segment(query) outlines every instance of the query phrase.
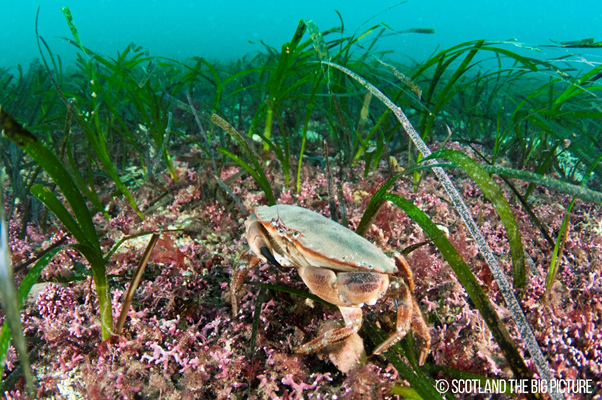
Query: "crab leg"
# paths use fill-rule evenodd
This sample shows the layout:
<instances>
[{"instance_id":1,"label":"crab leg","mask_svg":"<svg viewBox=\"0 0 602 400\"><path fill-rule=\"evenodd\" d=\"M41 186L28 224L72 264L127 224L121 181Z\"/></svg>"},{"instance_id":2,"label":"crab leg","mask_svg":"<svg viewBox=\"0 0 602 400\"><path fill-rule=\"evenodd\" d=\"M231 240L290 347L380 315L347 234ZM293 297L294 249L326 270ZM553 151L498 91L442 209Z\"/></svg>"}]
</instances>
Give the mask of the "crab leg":
<instances>
[{"instance_id":1,"label":"crab leg","mask_svg":"<svg viewBox=\"0 0 602 400\"><path fill-rule=\"evenodd\" d=\"M394 289L398 303L397 311L396 332L393 334L376 348L373 353L377 355L386 351L406 335L412 320L413 302L410 290L403 280L399 280L391 285Z\"/></svg>"},{"instance_id":2,"label":"crab leg","mask_svg":"<svg viewBox=\"0 0 602 400\"><path fill-rule=\"evenodd\" d=\"M308 354L319 350L329 345L343 340L358 332L361 327L362 319L362 309L358 307L344 307L340 306L339 308L345 322L345 327L342 328L332 329L325 332L323 334L300 346L293 348L293 351L297 353Z\"/></svg>"},{"instance_id":3,"label":"crab leg","mask_svg":"<svg viewBox=\"0 0 602 400\"><path fill-rule=\"evenodd\" d=\"M430 344L431 338L428 327L423 318L418 304L413 297L409 288L402 279L392 283L390 290L398 302L396 332L387 339L376 348L373 353L377 355L386 351L405 336L411 326L416 333L423 339L421 343L421 350L419 358L419 366L424 363L430 350Z\"/></svg>"},{"instance_id":4,"label":"crab leg","mask_svg":"<svg viewBox=\"0 0 602 400\"><path fill-rule=\"evenodd\" d=\"M319 297L338 306L345 321L345 327L330 330L294 350L300 353L311 353L331 344L345 339L359 331L362 321L362 313L361 306L368 301L376 300L385 293L389 281L386 275L368 272L336 273L328 269L307 265L299 268L299 274L310 290Z\"/></svg>"},{"instance_id":5,"label":"crab leg","mask_svg":"<svg viewBox=\"0 0 602 400\"><path fill-rule=\"evenodd\" d=\"M430 337L429 329L425 321L422 317L420 309L417 302L412 297L412 302L414 310L413 312L412 325L413 330L423 339L421 346L421 350L419 358L419 365L423 365L430 351L431 335Z\"/></svg>"},{"instance_id":6,"label":"crab leg","mask_svg":"<svg viewBox=\"0 0 602 400\"><path fill-rule=\"evenodd\" d=\"M248 251L246 251L241 255L241 263L237 269L233 271L231 279L230 288L231 299L232 309L233 315L238 315L239 309L239 303L238 292L244 284L246 282L249 271L249 269L254 268L260 261L260 259L256 257L250 255ZM242 260L247 259L247 262L242 261Z\"/></svg>"}]
</instances>

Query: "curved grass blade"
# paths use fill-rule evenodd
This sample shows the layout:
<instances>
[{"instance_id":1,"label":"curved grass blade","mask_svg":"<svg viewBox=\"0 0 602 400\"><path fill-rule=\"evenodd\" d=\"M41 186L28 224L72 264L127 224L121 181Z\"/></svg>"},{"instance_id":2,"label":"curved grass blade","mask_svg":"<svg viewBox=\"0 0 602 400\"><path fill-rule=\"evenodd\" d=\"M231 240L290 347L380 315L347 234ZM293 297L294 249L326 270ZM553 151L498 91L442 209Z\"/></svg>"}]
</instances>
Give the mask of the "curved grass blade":
<instances>
[{"instance_id":1,"label":"curved grass blade","mask_svg":"<svg viewBox=\"0 0 602 400\"><path fill-rule=\"evenodd\" d=\"M34 284L36 283L40 276L42 271L54 256L55 255L64 248L64 246L60 246L49 251L40 258L29 271L22 282L17 291L19 309L21 309ZM4 363L9 346L10 336L10 331L6 321L2 325L2 330L0 334L0 376L2 376L5 367Z\"/></svg>"},{"instance_id":2,"label":"curved grass blade","mask_svg":"<svg viewBox=\"0 0 602 400\"><path fill-rule=\"evenodd\" d=\"M537 341L504 273L495 256L486 241L484 236L475 222L462 198L449 177L441 167L435 167L433 171L451 199L456 208L459 215L474 239L480 251L491 270L497 282L503 297L516 323L521 336L524 340L534 363L542 379L551 380L552 374ZM401 109L372 84L350 70L335 63L322 62L344 72L370 91L386 105L395 115L419 151L426 157L430 155L431 151ZM558 393L551 393L550 396L555 400L559 400L563 397Z\"/></svg>"},{"instance_id":3,"label":"curved grass blade","mask_svg":"<svg viewBox=\"0 0 602 400\"><path fill-rule=\"evenodd\" d=\"M97 157L107 173L115 184L117 188L126 199L134 211L142 221L146 218L139 209L133 196L127 187L122 181L112 161L107 148L106 140L100 137L104 133L100 133L97 137L94 133L92 129L88 126L79 118L78 121L88 140L92 146Z\"/></svg>"},{"instance_id":4,"label":"curved grass blade","mask_svg":"<svg viewBox=\"0 0 602 400\"><path fill-rule=\"evenodd\" d=\"M558 270L560 261L563 253L565 243L567 238L570 219L570 213L575 203L576 197L573 197L564 217L562 223L553 251L545 287L546 298L549 298Z\"/></svg>"},{"instance_id":5,"label":"curved grass blade","mask_svg":"<svg viewBox=\"0 0 602 400\"><path fill-rule=\"evenodd\" d=\"M586 38L586 39L571 41L557 41L550 39L549 40L556 45L563 48L593 48L602 47L602 42L594 42L594 38ZM553 47L548 45L545 47Z\"/></svg>"},{"instance_id":6,"label":"curved grass blade","mask_svg":"<svg viewBox=\"0 0 602 400\"><path fill-rule=\"evenodd\" d=\"M88 238L63 204L51 191L42 185L36 184L31 187L30 192L39 200L55 215L79 243L84 243L88 245L91 245Z\"/></svg>"},{"instance_id":7,"label":"curved grass blade","mask_svg":"<svg viewBox=\"0 0 602 400\"><path fill-rule=\"evenodd\" d=\"M225 155L230 158L247 171L256 181L260 186L264 192L267 198L269 205L274 205L276 204L271 187L262 169L261 168L257 171L244 161L232 153L222 148L216 149L221 153Z\"/></svg>"},{"instance_id":8,"label":"curved grass blade","mask_svg":"<svg viewBox=\"0 0 602 400\"><path fill-rule=\"evenodd\" d=\"M115 252L119 249L122 244L129 240L131 240L140 237L154 234L156 232L150 231L144 231L139 233L131 235L125 236L124 236L112 246L112 248L107 252L103 258L104 262L108 262Z\"/></svg>"},{"instance_id":9,"label":"curved grass blade","mask_svg":"<svg viewBox=\"0 0 602 400\"><path fill-rule=\"evenodd\" d=\"M562 223L558 238L554 247L550 268L546 282L546 294L549 294L551 289L553 286L556 275L558 271L558 264L563 252L565 243L568 233L568 225L570 222L570 213L576 201L576 196L574 196L568 208ZM602 159L602 153L600 153L589 168L581 182L580 187L584 186L588 181L595 167Z\"/></svg>"},{"instance_id":10,"label":"curved grass blade","mask_svg":"<svg viewBox=\"0 0 602 400\"><path fill-rule=\"evenodd\" d=\"M430 218L410 201L398 195L390 194L384 194L381 198L392 202L406 212L423 230L431 239L455 273L458 279L483 318L497 342L504 356L517 379L527 379L532 380L533 378L518 350L516 344L512 339L503 321L496 312L495 308L481 287L468 266L458 252L447 238ZM534 398L542 398L533 394Z\"/></svg>"},{"instance_id":11,"label":"curved grass blade","mask_svg":"<svg viewBox=\"0 0 602 400\"><path fill-rule=\"evenodd\" d=\"M112 336L113 330L113 324L111 302L109 288L107 284L106 265L101 255L97 253L94 249L84 244L77 244L69 245L79 251L86 259L90 265L93 274L93 278L95 285L99 302L99 310L101 323L102 337L105 341Z\"/></svg>"},{"instance_id":12,"label":"curved grass blade","mask_svg":"<svg viewBox=\"0 0 602 400\"><path fill-rule=\"evenodd\" d=\"M75 40L75 43L86 57L89 58L87 49L82 45L77 29L74 24L72 14L67 6L63 6L61 9L63 13L68 25Z\"/></svg>"},{"instance_id":13,"label":"curved grass blade","mask_svg":"<svg viewBox=\"0 0 602 400\"><path fill-rule=\"evenodd\" d=\"M65 168L70 168L70 173L79 189L83 194L96 208L100 212L104 215L107 220L111 218L106 210L105 212L104 206L100 200L94 188L89 189L83 179L76 165L71 148L70 128L65 127L65 151L69 165ZM70 124L71 115L74 113L74 100L71 100L67 111L68 115L68 123Z\"/></svg>"},{"instance_id":14,"label":"curved grass blade","mask_svg":"<svg viewBox=\"0 0 602 400\"><path fill-rule=\"evenodd\" d=\"M412 388L407 386L395 385L390 391L389 393L393 395L397 395L401 397L400 398L404 399L417 400L422 400L422 397Z\"/></svg>"},{"instance_id":15,"label":"curved grass blade","mask_svg":"<svg viewBox=\"0 0 602 400\"><path fill-rule=\"evenodd\" d=\"M513 265L513 271L514 287L519 289L524 290L526 282L526 270L525 265L524 250L520 233L517 222L507 201L503 195L499 187L479 164L463 153L459 151L449 149L439 151L432 154L425 159L445 158L454 162L458 167L463 169L479 187L495 208L505 228L508 238Z\"/></svg>"},{"instance_id":16,"label":"curved grass blade","mask_svg":"<svg viewBox=\"0 0 602 400\"><path fill-rule=\"evenodd\" d=\"M602 204L602 192L592 190L585 187L572 184L558 180L539 174L527 171L516 170L511 168L497 166L493 166L485 164L479 164L484 170L491 174L495 174L534 183L567 194L575 196L582 199L582 200L598 204Z\"/></svg>"},{"instance_id":17,"label":"curved grass blade","mask_svg":"<svg viewBox=\"0 0 602 400\"><path fill-rule=\"evenodd\" d=\"M547 229L544 225L535 214L532 209L531 206L518 190L513 183L506 178L502 176L501 177L521 203L523 207L525 212L528 214L532 221L540 231L544 237L553 248L556 244L549 234Z\"/></svg>"},{"instance_id":18,"label":"curved grass blade","mask_svg":"<svg viewBox=\"0 0 602 400\"><path fill-rule=\"evenodd\" d=\"M314 21L310 20L306 20L305 23L309 31L310 37L312 41L314 49L318 55L319 61L329 61L330 58L327 45L317 25Z\"/></svg>"},{"instance_id":19,"label":"curved grass blade","mask_svg":"<svg viewBox=\"0 0 602 400\"><path fill-rule=\"evenodd\" d=\"M282 148L277 142L269 140L264 134L258 131L254 134L258 136L263 140L265 146L266 144L273 152L276 157L279 161L282 167L283 171L285 175L285 183L287 187L290 179L289 173L289 162L287 154L286 156L286 151L282 149Z\"/></svg>"},{"instance_id":20,"label":"curved grass blade","mask_svg":"<svg viewBox=\"0 0 602 400\"><path fill-rule=\"evenodd\" d=\"M211 121L217 125L221 128L233 138L238 144L246 155L251 158L256 168L258 168L258 161L260 158L253 150L239 132L220 116L214 113L211 117Z\"/></svg>"},{"instance_id":21,"label":"curved grass blade","mask_svg":"<svg viewBox=\"0 0 602 400\"><path fill-rule=\"evenodd\" d=\"M98 237L92 219L82 195L75 184L70 175L54 154L31 133L25 129L0 108L0 124L3 130L3 135L12 141L35 160L46 172L58 187L74 212L77 224L66 209L51 192L36 184L34 194L56 214L79 243L72 246L82 253L91 266L99 300L102 330L102 337L106 340L111 336L112 328L112 313L110 299L106 282L106 268L103 260Z\"/></svg>"},{"instance_id":22,"label":"curved grass blade","mask_svg":"<svg viewBox=\"0 0 602 400\"><path fill-rule=\"evenodd\" d=\"M578 81L574 82L571 82L571 85L567 87L561 95L555 100L554 105L554 109L558 108L570 98L575 96L582 92L586 92L586 90L581 83L586 83L590 82L590 79L598 75L602 71L602 67L599 65L595 65L591 70L580 77Z\"/></svg>"},{"instance_id":23,"label":"curved grass blade","mask_svg":"<svg viewBox=\"0 0 602 400\"><path fill-rule=\"evenodd\" d=\"M385 201L383 197L394 183L408 172L405 171L397 174L392 177L380 187L370 200L365 210L356 230L357 234L364 236L374 220Z\"/></svg>"},{"instance_id":24,"label":"curved grass blade","mask_svg":"<svg viewBox=\"0 0 602 400\"><path fill-rule=\"evenodd\" d=\"M5 320L10 330L10 335L14 346L17 352L21 367L26 380L26 386L29 393L33 396L35 394L33 380L30 370L30 366L26 343L24 336L19 312L20 310L17 291L15 287L8 240L8 231L4 208L4 199L1 186L0 188L0 297L2 309L5 315ZM4 178L0 172L0 179Z\"/></svg>"},{"instance_id":25,"label":"curved grass blade","mask_svg":"<svg viewBox=\"0 0 602 400\"><path fill-rule=\"evenodd\" d=\"M0 125L2 128L3 135L13 142L37 162L52 179L59 189L69 204L74 214L78 224L83 234L87 239L86 243L90 244L100 255L100 248L96 231L90 214L86 205L85 200L71 176L53 152L37 139L32 133L25 129L0 107Z\"/></svg>"},{"instance_id":26,"label":"curved grass blade","mask_svg":"<svg viewBox=\"0 0 602 400\"><path fill-rule=\"evenodd\" d=\"M255 353L255 349L257 333L259 326L262 305L263 305L265 294L265 288L260 288L256 299L254 311L252 329L249 350L250 357L253 358Z\"/></svg>"},{"instance_id":27,"label":"curved grass blade","mask_svg":"<svg viewBox=\"0 0 602 400\"><path fill-rule=\"evenodd\" d=\"M126 293L122 303L122 308L115 327L115 334L120 335L123 327L136 290L139 285L142 278L149 259L156 244L160 236L159 234L153 233L136 269Z\"/></svg>"},{"instance_id":28,"label":"curved grass blade","mask_svg":"<svg viewBox=\"0 0 602 400\"><path fill-rule=\"evenodd\" d=\"M377 58L375 59L382 65L388 68L395 77L405 85L410 88L411 92L412 91L420 100L422 96L422 90L412 79L401 72L393 66L384 62Z\"/></svg>"},{"instance_id":29,"label":"curved grass blade","mask_svg":"<svg viewBox=\"0 0 602 400\"><path fill-rule=\"evenodd\" d=\"M211 118L212 122L219 126L231 136L238 143L242 150L251 160L255 168L251 168L247 163L238 157L224 149L217 149L223 154L228 156L251 174L263 190L267 198L269 205L273 205L276 203L273 194L270 184L259 161L260 159L251 148L243 137L230 124L217 114L213 114ZM289 166L287 162L285 166ZM267 142L266 138L262 137ZM283 168L285 164L283 161Z\"/></svg>"},{"instance_id":30,"label":"curved grass blade","mask_svg":"<svg viewBox=\"0 0 602 400\"><path fill-rule=\"evenodd\" d=\"M314 107L314 100L322 78L323 74L317 74L314 81L310 95L307 102L307 108L305 113L303 125L302 130L302 134L299 157L298 156L298 161L295 187L298 194L300 192L301 176L301 170L304 154L307 137L308 126Z\"/></svg>"},{"instance_id":31,"label":"curved grass blade","mask_svg":"<svg viewBox=\"0 0 602 400\"><path fill-rule=\"evenodd\" d=\"M119 190L128 201L131 207L142 220L144 220L144 216L140 211L131 193L121 179L111 160L107 146L107 141L101 128L99 113L93 113L92 123L88 124L74 105L74 109L73 116L80 126L98 158L100 162ZM89 54L93 54L90 50L85 48L81 43L70 12L66 5L61 9L76 40L76 44L84 54L86 59L84 67L85 72L89 74L92 89L94 93L102 93L102 88L98 79L96 79L95 65L91 62ZM57 82L54 78L43 54L40 43L40 37L38 33L38 21L40 8L38 7L36 15L35 31L39 52L49 77L65 106L69 108L71 103L66 97ZM98 104L96 98L93 96L92 101L91 109L96 110Z\"/></svg>"}]
</instances>

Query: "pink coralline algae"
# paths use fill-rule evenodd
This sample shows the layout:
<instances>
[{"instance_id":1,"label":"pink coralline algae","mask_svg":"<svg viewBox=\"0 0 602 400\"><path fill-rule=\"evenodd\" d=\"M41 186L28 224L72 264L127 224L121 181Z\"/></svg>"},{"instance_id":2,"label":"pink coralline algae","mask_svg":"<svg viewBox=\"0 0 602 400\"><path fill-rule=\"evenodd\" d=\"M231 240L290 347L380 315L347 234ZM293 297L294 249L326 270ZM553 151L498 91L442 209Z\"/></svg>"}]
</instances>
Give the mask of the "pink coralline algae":
<instances>
[{"instance_id":1,"label":"pink coralline algae","mask_svg":"<svg viewBox=\"0 0 602 400\"><path fill-rule=\"evenodd\" d=\"M38 295L36 303L40 316L51 321L55 319L64 310L68 310L73 309L75 305L75 301L73 297L73 291L54 284L50 284L45 287Z\"/></svg>"},{"instance_id":2,"label":"pink coralline algae","mask_svg":"<svg viewBox=\"0 0 602 400\"><path fill-rule=\"evenodd\" d=\"M150 211L141 222L123 198L106 198L109 220L98 213L94 218L105 255L121 238L130 237L106 263L115 316L120 311L122 299L149 237L136 235L151 231L163 233L137 290L122 334L102 343L95 288L85 260L72 248L60 252L44 271L42 280L70 282L46 284L35 302L27 301L23 319L25 334L42 344L33 363L39 386L38 397L61 397L65 387L83 398L104 399L162 398L167 399L386 399L394 385L408 385L386 359L377 355L343 373L327 354L294 355L290 348L314 337L322 325L341 319L337 311L281 290L265 290L261 310L256 310L259 288L247 283L240 292L240 315L232 315L229 282L232 271L237 268L246 245L242 235L245 216L227 194L218 190L213 175L184 163L176 163L179 182L157 173L156 178L169 193L167 203L155 185L145 184L137 191L137 201ZM521 304L556 378L601 380L602 334L602 208L578 201L572 211L570 229L555 286L550 294L543 291L552 249L519 203L511 201L529 259L529 282ZM416 276L416 297L430 328L432 347L427 362L495 378L512 378L509 368L482 318L442 256L418 226L395 205L385 203L366 236L389 254L418 243L424 244L406 256ZM489 269L452 209L439 183L426 174L416 194L411 183L399 180L391 192L410 199L439 225L468 264L522 349L522 344ZM303 164L300 193L287 186L276 161L267 170L278 203L302 205L329 217L326 177L323 170ZM508 275L511 267L506 235L494 210L471 180L461 179L457 183ZM371 196L390 177L384 166L363 179L364 166L359 162L341 184L351 229L356 227ZM62 227L53 219L47 232L30 225L25 240L18 239L20 215L17 209L10 224L10 243L15 263L25 262L38 248L46 248L66 236ZM532 195L532 208L554 238L571 199L537 187ZM249 211L268 201L254 180L237 167L224 167L220 177ZM249 281L308 291L294 268L283 272L261 262L249 275ZM395 329L395 303L385 299L374 306L364 308L365 318L390 333ZM255 312L261 312L254 347L250 347ZM8 371L15 369L16 357L11 348L6 365ZM359 332L369 354L374 345L363 330ZM23 389L21 383L4 397L17 399Z\"/></svg>"}]
</instances>

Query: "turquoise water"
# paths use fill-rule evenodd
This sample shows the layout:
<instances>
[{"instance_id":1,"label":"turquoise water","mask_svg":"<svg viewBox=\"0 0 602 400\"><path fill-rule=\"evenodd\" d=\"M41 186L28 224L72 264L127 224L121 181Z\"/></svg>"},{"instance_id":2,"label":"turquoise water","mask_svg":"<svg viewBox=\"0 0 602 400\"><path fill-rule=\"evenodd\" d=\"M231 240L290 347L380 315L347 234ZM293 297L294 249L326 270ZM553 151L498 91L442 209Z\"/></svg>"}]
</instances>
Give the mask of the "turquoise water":
<instances>
[{"instance_id":1,"label":"turquoise water","mask_svg":"<svg viewBox=\"0 0 602 400\"><path fill-rule=\"evenodd\" d=\"M52 0L42 2L1 0L2 26L0 30L0 66L27 65L38 56L34 32L36 8L41 5L39 27L40 34L64 61L72 60L76 52L75 48L59 37L72 37L60 9L65 3L70 8L84 45L95 51L112 56L132 42L148 48L151 54L181 60L195 56L224 60L238 59L246 54L263 49L260 41L277 48L291 38L300 19L312 19L322 30L341 25L335 9L343 15L346 32L361 31L382 21L397 30L413 28L433 28L436 32L432 35L405 34L385 38L379 41L379 49L395 50L393 58L402 61L408 57L421 61L425 59L440 46L444 48L475 39L506 40L512 38L533 45L550 44L549 39L562 41L577 40L591 37L602 41L602 8L593 0L573 2L559 1L486 1L413 0L389 9L400 2L378 1L298 1L294 2L229 0L225 1L124 1L114 0L69 2ZM602 49L560 49L551 54L549 50L543 53L532 52L534 57L556 56L574 52L585 54L590 61L602 62ZM382 10L382 13L362 27L362 23Z\"/></svg>"}]
</instances>

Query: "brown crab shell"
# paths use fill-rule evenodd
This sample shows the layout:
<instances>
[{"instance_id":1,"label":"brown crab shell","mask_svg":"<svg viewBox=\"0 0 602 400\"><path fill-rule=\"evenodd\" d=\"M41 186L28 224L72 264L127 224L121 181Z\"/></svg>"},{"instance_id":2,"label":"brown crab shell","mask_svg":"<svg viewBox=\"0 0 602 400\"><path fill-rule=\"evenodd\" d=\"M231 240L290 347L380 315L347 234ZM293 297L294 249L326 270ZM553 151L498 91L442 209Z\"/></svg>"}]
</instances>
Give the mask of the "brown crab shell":
<instances>
[{"instance_id":1,"label":"brown crab shell","mask_svg":"<svg viewBox=\"0 0 602 400\"><path fill-rule=\"evenodd\" d=\"M290 205L259 206L255 211L256 218L273 238L286 237L288 242L294 244L297 250L311 265L328 268L337 271L355 272L359 269L378 273L393 274L397 272L397 268L392 260L388 257L377 247L361 236L337 223L317 213L301 207Z\"/></svg>"}]
</instances>

